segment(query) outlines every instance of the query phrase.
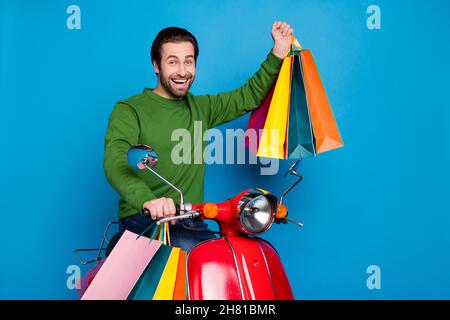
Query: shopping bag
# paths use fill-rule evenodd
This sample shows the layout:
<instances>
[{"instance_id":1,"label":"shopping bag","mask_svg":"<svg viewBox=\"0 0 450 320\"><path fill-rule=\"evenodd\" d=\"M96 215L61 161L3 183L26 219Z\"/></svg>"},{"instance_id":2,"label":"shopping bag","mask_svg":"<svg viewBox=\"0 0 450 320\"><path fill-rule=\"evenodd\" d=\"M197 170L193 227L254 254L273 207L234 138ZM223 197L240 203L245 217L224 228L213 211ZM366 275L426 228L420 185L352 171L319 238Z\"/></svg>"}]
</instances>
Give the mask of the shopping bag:
<instances>
[{"instance_id":1,"label":"shopping bag","mask_svg":"<svg viewBox=\"0 0 450 320\"><path fill-rule=\"evenodd\" d=\"M186 252L182 250L180 250L179 260L176 280L174 289L173 300L186 300Z\"/></svg>"},{"instance_id":2,"label":"shopping bag","mask_svg":"<svg viewBox=\"0 0 450 320\"><path fill-rule=\"evenodd\" d=\"M80 300L89 286L106 260L106 258L100 258L93 268L91 269L80 279L79 284L77 284L79 291L78 296Z\"/></svg>"},{"instance_id":3,"label":"shopping bag","mask_svg":"<svg viewBox=\"0 0 450 320\"><path fill-rule=\"evenodd\" d=\"M127 299L130 300L152 300L155 292L165 268L167 262L172 250L170 246L162 245L161 246L156 254L141 276L141 277Z\"/></svg>"},{"instance_id":4,"label":"shopping bag","mask_svg":"<svg viewBox=\"0 0 450 320\"><path fill-rule=\"evenodd\" d=\"M245 145L252 153L256 154L260 143L261 136L267 117L271 101L274 93L275 85L273 85L269 92L259 107L253 110L250 117L247 130L247 135L245 141Z\"/></svg>"},{"instance_id":5,"label":"shopping bag","mask_svg":"<svg viewBox=\"0 0 450 320\"><path fill-rule=\"evenodd\" d=\"M343 142L341 137L323 85L318 72L310 50L303 50L300 54L306 94L308 102L309 111L310 111L313 129L315 141L315 148L317 154L325 152L334 149L339 148L343 146Z\"/></svg>"},{"instance_id":6,"label":"shopping bag","mask_svg":"<svg viewBox=\"0 0 450 320\"><path fill-rule=\"evenodd\" d=\"M81 299L84 300L125 300L127 298L151 260L162 244L161 241L151 241L147 238L126 230L123 234L87 289Z\"/></svg>"},{"instance_id":7,"label":"shopping bag","mask_svg":"<svg viewBox=\"0 0 450 320\"><path fill-rule=\"evenodd\" d=\"M291 92L289 113L288 144L288 158L300 159L315 155L314 142L309 111L307 101L303 80L303 78L300 57L298 52L294 52L293 59L293 67L291 85Z\"/></svg>"},{"instance_id":8,"label":"shopping bag","mask_svg":"<svg viewBox=\"0 0 450 320\"><path fill-rule=\"evenodd\" d=\"M321 80L312 56L310 50L303 50L297 40L293 37L293 45L290 51L284 59L277 79L272 92L266 96L261 105L253 111L249 121L248 129L263 127L262 133L258 139L255 147L246 141L246 145L252 153L256 149L256 156L283 159L289 158L300 159L311 156L344 146ZM298 50L294 52L294 45ZM260 125L264 120L264 126Z\"/></svg>"},{"instance_id":9,"label":"shopping bag","mask_svg":"<svg viewBox=\"0 0 450 320\"><path fill-rule=\"evenodd\" d=\"M262 133L260 142L258 147L257 156L284 159L285 157L285 142L288 116L290 93L291 70L292 58L289 56L284 59L280 70L271 101L266 121Z\"/></svg>"},{"instance_id":10,"label":"shopping bag","mask_svg":"<svg viewBox=\"0 0 450 320\"><path fill-rule=\"evenodd\" d=\"M170 240L169 224L165 223L160 226L156 227L151 237L160 240L162 244L157 252L143 273L128 297L129 300L182 300L186 299L185 261L186 252L179 248L171 247Z\"/></svg>"}]
</instances>

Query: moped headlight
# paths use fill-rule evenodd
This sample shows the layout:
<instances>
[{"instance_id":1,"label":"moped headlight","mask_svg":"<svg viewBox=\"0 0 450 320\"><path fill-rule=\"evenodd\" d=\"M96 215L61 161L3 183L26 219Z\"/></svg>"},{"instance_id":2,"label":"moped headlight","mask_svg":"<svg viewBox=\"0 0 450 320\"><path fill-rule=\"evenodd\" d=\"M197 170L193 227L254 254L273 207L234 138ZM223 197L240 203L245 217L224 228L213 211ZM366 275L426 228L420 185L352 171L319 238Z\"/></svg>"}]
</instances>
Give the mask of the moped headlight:
<instances>
[{"instance_id":1,"label":"moped headlight","mask_svg":"<svg viewBox=\"0 0 450 320\"><path fill-rule=\"evenodd\" d=\"M241 201L240 212L240 217L239 217L241 226L244 232L248 234L259 234L263 233L269 229L273 222L274 218L276 200L274 204L274 200L268 195L248 195L243 197Z\"/></svg>"}]
</instances>

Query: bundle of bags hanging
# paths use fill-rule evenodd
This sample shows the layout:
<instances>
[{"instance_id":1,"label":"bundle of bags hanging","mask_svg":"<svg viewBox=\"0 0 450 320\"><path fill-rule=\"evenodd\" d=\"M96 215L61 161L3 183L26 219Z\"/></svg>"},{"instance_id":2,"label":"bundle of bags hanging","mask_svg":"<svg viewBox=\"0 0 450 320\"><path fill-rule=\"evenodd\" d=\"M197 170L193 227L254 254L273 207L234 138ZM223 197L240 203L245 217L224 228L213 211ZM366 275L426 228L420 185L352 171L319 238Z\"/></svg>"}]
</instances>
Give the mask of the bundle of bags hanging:
<instances>
[{"instance_id":1,"label":"bundle of bags hanging","mask_svg":"<svg viewBox=\"0 0 450 320\"><path fill-rule=\"evenodd\" d=\"M171 246L169 226L167 221L159 226L154 225L152 233L150 237L143 236L148 230L139 235L126 230L103 263L81 298L81 300L183 300L187 299L186 276L186 252L177 247Z\"/></svg>"},{"instance_id":2,"label":"bundle of bags hanging","mask_svg":"<svg viewBox=\"0 0 450 320\"><path fill-rule=\"evenodd\" d=\"M343 142L326 94L310 50L303 50L297 39L293 38L293 43L291 49L286 56L283 61L277 80L260 106L252 112L248 125L248 137L253 136L249 133L253 130L255 139L246 139L246 145L250 151L261 157L284 159L300 159L319 154L343 146Z\"/></svg>"}]
</instances>

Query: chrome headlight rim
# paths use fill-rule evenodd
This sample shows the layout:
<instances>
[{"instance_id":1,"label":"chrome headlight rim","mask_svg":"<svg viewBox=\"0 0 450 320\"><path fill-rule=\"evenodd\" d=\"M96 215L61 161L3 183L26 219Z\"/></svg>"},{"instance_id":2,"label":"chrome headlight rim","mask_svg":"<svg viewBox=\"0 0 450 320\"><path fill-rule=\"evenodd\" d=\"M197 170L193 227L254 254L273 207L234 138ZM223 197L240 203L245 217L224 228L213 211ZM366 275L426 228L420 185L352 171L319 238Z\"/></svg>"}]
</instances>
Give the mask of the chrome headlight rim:
<instances>
[{"instance_id":1,"label":"chrome headlight rim","mask_svg":"<svg viewBox=\"0 0 450 320\"><path fill-rule=\"evenodd\" d=\"M264 233L268 231L273 224L275 218L276 210L277 198L273 195L268 193L264 194L261 193L257 194L250 192L242 197L241 201L239 202L238 209L239 213L238 222L240 229L244 234L249 235L259 235ZM265 198L270 206L270 214L268 219L264 226L261 230L256 231L250 230L246 227L247 223L243 220L247 218L243 213L244 208L249 204L249 202L257 201L255 200Z\"/></svg>"}]
</instances>

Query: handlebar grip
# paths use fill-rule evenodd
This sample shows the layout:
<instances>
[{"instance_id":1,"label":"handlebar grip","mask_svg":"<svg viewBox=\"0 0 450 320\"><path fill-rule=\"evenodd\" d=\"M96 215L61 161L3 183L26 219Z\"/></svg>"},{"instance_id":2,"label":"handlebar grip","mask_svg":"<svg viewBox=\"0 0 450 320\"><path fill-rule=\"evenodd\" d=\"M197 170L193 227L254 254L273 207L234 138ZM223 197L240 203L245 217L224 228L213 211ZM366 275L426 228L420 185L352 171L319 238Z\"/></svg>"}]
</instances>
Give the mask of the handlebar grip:
<instances>
[{"instance_id":1,"label":"handlebar grip","mask_svg":"<svg viewBox=\"0 0 450 320\"><path fill-rule=\"evenodd\" d=\"M176 211L175 216L179 216L180 214L180 206L177 202L175 205L175 207ZM150 216L150 213L148 209L144 207L142 211L144 215Z\"/></svg>"}]
</instances>

